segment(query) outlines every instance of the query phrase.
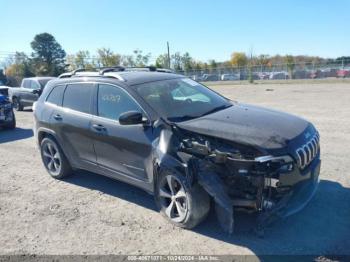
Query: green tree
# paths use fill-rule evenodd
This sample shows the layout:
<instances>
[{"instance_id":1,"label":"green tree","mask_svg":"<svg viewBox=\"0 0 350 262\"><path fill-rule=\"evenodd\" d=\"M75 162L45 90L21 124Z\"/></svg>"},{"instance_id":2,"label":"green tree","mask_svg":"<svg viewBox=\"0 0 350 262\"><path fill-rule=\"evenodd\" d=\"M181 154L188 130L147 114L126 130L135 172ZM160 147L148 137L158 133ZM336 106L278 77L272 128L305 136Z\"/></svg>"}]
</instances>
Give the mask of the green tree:
<instances>
[{"instance_id":1,"label":"green tree","mask_svg":"<svg viewBox=\"0 0 350 262\"><path fill-rule=\"evenodd\" d=\"M295 66L295 61L293 56L291 55L286 55L285 58L285 62L287 66L288 71L290 79L294 78L293 77L294 70Z\"/></svg>"},{"instance_id":2,"label":"green tree","mask_svg":"<svg viewBox=\"0 0 350 262\"><path fill-rule=\"evenodd\" d=\"M21 52L16 52L15 55L8 57L7 61L6 62L6 67L5 71L6 75L15 78L18 83L24 78L26 77L30 77L34 76L34 75L31 62L29 58L25 53Z\"/></svg>"},{"instance_id":3,"label":"green tree","mask_svg":"<svg viewBox=\"0 0 350 262\"><path fill-rule=\"evenodd\" d=\"M232 66L241 67L246 66L248 62L248 59L245 53L241 52L235 52L231 54L231 59L230 61Z\"/></svg>"},{"instance_id":4,"label":"green tree","mask_svg":"<svg viewBox=\"0 0 350 262\"><path fill-rule=\"evenodd\" d=\"M65 58L66 54L64 50L63 50L61 46L51 34L47 33L43 33L35 36L33 41L31 42L31 46L33 50L32 57L33 64L35 67L35 73L38 75L51 75L55 76L60 74L64 72L65 68Z\"/></svg>"},{"instance_id":5,"label":"green tree","mask_svg":"<svg viewBox=\"0 0 350 262\"><path fill-rule=\"evenodd\" d=\"M75 56L75 64L77 67L78 68L84 68L88 70L90 70L94 68L95 67L93 59L90 56L90 52L88 51L80 50L82 51L78 51Z\"/></svg>"},{"instance_id":6,"label":"green tree","mask_svg":"<svg viewBox=\"0 0 350 262\"><path fill-rule=\"evenodd\" d=\"M181 71L183 70L182 65L182 57L180 53L178 52L177 52L171 56L172 63L173 67L176 71Z\"/></svg>"},{"instance_id":7,"label":"green tree","mask_svg":"<svg viewBox=\"0 0 350 262\"><path fill-rule=\"evenodd\" d=\"M122 56L122 65L125 66L131 66L129 67L135 66L135 61L134 56L130 55L126 55Z\"/></svg>"},{"instance_id":8,"label":"green tree","mask_svg":"<svg viewBox=\"0 0 350 262\"><path fill-rule=\"evenodd\" d=\"M262 54L257 57L256 58L257 64L263 67L267 66L269 64L270 60L270 56L266 54Z\"/></svg>"},{"instance_id":9,"label":"green tree","mask_svg":"<svg viewBox=\"0 0 350 262\"><path fill-rule=\"evenodd\" d=\"M144 55L142 50L137 49L133 51L135 58L135 66L139 67L143 67L147 65L148 65L151 55L152 54L148 53L145 55Z\"/></svg>"},{"instance_id":10,"label":"green tree","mask_svg":"<svg viewBox=\"0 0 350 262\"><path fill-rule=\"evenodd\" d=\"M167 68L169 63L168 61L168 57L167 54L161 54L163 55L159 55L156 60L156 67L161 68Z\"/></svg>"},{"instance_id":11,"label":"green tree","mask_svg":"<svg viewBox=\"0 0 350 262\"><path fill-rule=\"evenodd\" d=\"M193 71L193 63L194 63L192 58L188 52L187 52L183 54L181 58L184 71L187 72L191 71L192 69Z\"/></svg>"},{"instance_id":12,"label":"green tree","mask_svg":"<svg viewBox=\"0 0 350 262\"><path fill-rule=\"evenodd\" d=\"M122 60L122 56L113 52L111 49L107 48L101 48L97 50L97 63L99 67L110 67L117 66L121 65Z\"/></svg>"},{"instance_id":13,"label":"green tree","mask_svg":"<svg viewBox=\"0 0 350 262\"><path fill-rule=\"evenodd\" d=\"M217 63L214 59L210 60L209 61L209 65L211 74L212 73L216 73L217 71L218 64Z\"/></svg>"}]
</instances>

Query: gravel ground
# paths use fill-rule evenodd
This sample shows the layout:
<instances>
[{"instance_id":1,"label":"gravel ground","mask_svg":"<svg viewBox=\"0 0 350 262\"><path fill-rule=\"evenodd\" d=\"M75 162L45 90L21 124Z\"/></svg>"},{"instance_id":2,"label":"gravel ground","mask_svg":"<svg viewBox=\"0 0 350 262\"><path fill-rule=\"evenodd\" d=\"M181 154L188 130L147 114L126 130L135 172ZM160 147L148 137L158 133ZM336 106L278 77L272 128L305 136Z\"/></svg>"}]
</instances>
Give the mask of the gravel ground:
<instances>
[{"instance_id":1,"label":"gravel ground","mask_svg":"<svg viewBox=\"0 0 350 262\"><path fill-rule=\"evenodd\" d=\"M18 128L13 131L0 130L0 254L183 254L271 254L350 254L350 182L349 178L350 162L350 83L320 83L318 84L297 84L231 85L215 85L213 88L231 99L273 108L299 115L313 122L320 131L323 163L321 171L321 181L315 197L303 211L285 220L278 222L268 229L264 238L257 238L249 229L255 224L250 215L236 215L236 234L230 237L222 232L212 212L205 222L193 230L184 230L171 226L157 211L152 196L138 189L123 183L85 172L80 172L62 182L50 178L43 167L33 138L32 127L32 111L16 113Z\"/></svg>"}]
</instances>

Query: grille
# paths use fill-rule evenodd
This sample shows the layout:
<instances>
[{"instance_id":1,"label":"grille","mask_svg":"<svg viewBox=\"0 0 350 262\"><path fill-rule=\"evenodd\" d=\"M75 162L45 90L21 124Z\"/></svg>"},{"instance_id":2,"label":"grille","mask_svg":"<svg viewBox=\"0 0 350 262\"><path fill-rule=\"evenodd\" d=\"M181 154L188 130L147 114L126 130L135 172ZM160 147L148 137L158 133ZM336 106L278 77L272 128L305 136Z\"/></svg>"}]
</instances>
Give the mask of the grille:
<instances>
[{"instance_id":1,"label":"grille","mask_svg":"<svg viewBox=\"0 0 350 262\"><path fill-rule=\"evenodd\" d=\"M318 154L320 146L319 145L319 135L317 132L307 143L300 147L296 150L296 154L298 159L298 166L302 169L306 168Z\"/></svg>"}]
</instances>

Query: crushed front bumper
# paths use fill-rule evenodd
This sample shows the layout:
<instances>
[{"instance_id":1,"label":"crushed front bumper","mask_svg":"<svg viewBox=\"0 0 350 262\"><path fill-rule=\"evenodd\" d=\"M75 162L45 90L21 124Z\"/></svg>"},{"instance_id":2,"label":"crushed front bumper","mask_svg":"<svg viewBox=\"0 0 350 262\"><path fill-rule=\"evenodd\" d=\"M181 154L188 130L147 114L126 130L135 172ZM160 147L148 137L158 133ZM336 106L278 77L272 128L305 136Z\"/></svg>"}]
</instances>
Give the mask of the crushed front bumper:
<instances>
[{"instance_id":1,"label":"crushed front bumper","mask_svg":"<svg viewBox=\"0 0 350 262\"><path fill-rule=\"evenodd\" d=\"M12 108L8 109L6 108L0 107L0 127L3 126L5 126L9 124L13 121L14 116Z\"/></svg>"},{"instance_id":2,"label":"crushed front bumper","mask_svg":"<svg viewBox=\"0 0 350 262\"><path fill-rule=\"evenodd\" d=\"M309 167L302 172L297 171L293 174L286 174L286 178L291 179L289 183L296 183L291 186L291 190L279 200L274 207L269 210L265 210L260 213L258 220L259 227L263 227L277 219L284 218L294 214L298 212L304 208L310 201L314 195L317 189L319 182L319 177L321 162L318 156L310 165ZM283 176L280 176L280 181L286 181Z\"/></svg>"}]
</instances>

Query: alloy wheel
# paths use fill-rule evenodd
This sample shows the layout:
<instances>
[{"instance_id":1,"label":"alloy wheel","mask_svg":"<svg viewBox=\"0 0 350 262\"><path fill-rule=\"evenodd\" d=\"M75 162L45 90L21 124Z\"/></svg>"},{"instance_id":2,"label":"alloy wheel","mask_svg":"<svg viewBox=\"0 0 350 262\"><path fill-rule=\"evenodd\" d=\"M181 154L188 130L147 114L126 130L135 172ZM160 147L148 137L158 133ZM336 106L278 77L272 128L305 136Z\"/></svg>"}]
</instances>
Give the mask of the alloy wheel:
<instances>
[{"instance_id":1,"label":"alloy wheel","mask_svg":"<svg viewBox=\"0 0 350 262\"><path fill-rule=\"evenodd\" d=\"M172 175L164 176L160 182L159 193L160 202L162 209L168 218L175 222L180 223L185 219L188 211L188 201L186 192L182 183L179 179Z\"/></svg>"},{"instance_id":2,"label":"alloy wheel","mask_svg":"<svg viewBox=\"0 0 350 262\"><path fill-rule=\"evenodd\" d=\"M45 144L43 148L43 154L44 162L46 167L51 173L55 175L60 173L61 165L61 157L56 145L55 145L52 143L49 142Z\"/></svg>"}]
</instances>

